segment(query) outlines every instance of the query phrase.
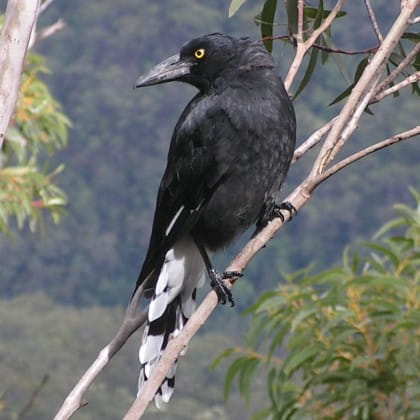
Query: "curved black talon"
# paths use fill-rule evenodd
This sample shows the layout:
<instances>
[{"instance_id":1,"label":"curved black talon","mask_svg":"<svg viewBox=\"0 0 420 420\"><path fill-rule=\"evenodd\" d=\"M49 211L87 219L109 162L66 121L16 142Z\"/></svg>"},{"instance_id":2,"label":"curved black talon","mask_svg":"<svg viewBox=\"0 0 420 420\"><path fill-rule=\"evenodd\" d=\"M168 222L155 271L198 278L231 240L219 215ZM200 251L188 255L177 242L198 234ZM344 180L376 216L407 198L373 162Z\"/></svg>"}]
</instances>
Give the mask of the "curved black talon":
<instances>
[{"instance_id":1,"label":"curved black talon","mask_svg":"<svg viewBox=\"0 0 420 420\"><path fill-rule=\"evenodd\" d=\"M234 305L234 301L232 293L230 289L225 285L223 280L228 278L237 277L241 276L237 276L238 272L232 272L226 272L221 275L213 269L209 271L211 281L211 286L216 293L217 294L219 303L224 305L227 302L229 302L232 308ZM232 273L236 274L232 277Z\"/></svg>"},{"instance_id":2,"label":"curved black talon","mask_svg":"<svg viewBox=\"0 0 420 420\"><path fill-rule=\"evenodd\" d=\"M288 220L292 220L295 215L297 214L297 210L296 209L290 202L286 201L279 204L280 205L275 205L275 206L272 212L272 218L276 218L276 217L280 218L283 223L284 221L284 216L281 211L282 210L288 211L290 215L290 219Z\"/></svg>"}]
</instances>

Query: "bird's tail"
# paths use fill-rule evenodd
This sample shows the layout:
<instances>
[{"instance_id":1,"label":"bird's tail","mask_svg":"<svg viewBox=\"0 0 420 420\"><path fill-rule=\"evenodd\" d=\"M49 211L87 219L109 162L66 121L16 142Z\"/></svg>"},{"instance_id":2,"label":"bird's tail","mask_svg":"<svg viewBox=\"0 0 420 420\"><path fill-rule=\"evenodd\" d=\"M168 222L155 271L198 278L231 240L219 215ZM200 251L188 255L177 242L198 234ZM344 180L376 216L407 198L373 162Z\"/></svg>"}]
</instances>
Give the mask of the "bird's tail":
<instances>
[{"instance_id":1,"label":"bird's tail","mask_svg":"<svg viewBox=\"0 0 420 420\"><path fill-rule=\"evenodd\" d=\"M196 303L196 289L204 284L204 264L197 248L190 237L177 242L167 253L156 284L154 293L149 306L148 317L139 352L139 358L141 366L138 385L138 394L140 394L145 383L151 376L155 367L158 362L170 339L177 336L195 309ZM168 402L174 390L176 363L174 363L155 396L156 407L160 408L163 402Z\"/></svg>"}]
</instances>

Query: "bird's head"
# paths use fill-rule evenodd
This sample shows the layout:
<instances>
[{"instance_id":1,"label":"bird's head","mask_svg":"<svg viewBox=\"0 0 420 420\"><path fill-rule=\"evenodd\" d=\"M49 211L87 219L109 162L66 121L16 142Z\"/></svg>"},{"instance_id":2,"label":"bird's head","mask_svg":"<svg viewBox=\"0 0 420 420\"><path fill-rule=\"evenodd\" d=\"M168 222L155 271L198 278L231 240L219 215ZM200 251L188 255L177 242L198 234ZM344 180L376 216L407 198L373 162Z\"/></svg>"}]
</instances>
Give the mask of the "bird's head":
<instances>
[{"instance_id":1,"label":"bird's head","mask_svg":"<svg viewBox=\"0 0 420 420\"><path fill-rule=\"evenodd\" d=\"M179 81L186 82L195 86L202 91L207 89L220 75L240 66L241 62L240 56L246 45L251 45L250 41L243 39L238 39L218 33L214 33L194 39L186 43L181 49L180 53L171 56L154 67L146 74L138 78L135 84L135 87L149 86L174 81Z\"/></svg>"}]
</instances>

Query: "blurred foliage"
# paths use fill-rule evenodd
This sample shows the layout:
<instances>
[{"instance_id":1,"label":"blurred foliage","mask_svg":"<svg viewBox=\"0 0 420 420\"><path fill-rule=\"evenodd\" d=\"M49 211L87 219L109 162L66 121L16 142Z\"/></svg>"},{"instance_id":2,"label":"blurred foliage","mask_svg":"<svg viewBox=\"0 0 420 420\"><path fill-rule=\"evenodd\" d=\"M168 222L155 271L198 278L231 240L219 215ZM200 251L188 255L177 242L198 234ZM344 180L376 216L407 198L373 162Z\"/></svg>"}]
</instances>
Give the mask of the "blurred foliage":
<instances>
[{"instance_id":1,"label":"blurred foliage","mask_svg":"<svg viewBox=\"0 0 420 420\"><path fill-rule=\"evenodd\" d=\"M42 220L42 215L46 209L57 223L67 201L64 192L53 183L53 178L63 170L63 165L59 165L53 170L49 169L45 158L46 154L51 156L55 150L60 149L66 144L68 130L70 123L68 119L61 111L60 105L52 96L48 87L39 77L39 73L44 73L48 72L42 57L33 53L29 53L26 58L19 91L16 108L7 131L3 149L0 153L0 230L4 233L9 232L9 221L11 216L15 217L18 228L22 229L25 221L29 219L29 225L33 231Z\"/></svg>"},{"instance_id":2,"label":"blurred foliage","mask_svg":"<svg viewBox=\"0 0 420 420\"><path fill-rule=\"evenodd\" d=\"M274 290L265 293L245 312L252 315L252 324L247 336L247 346L230 348L223 353L216 362L232 355L235 359L228 368L225 379L225 396L229 395L234 379L238 380L240 392L249 402L256 377L265 374L270 405L253 418L289 419L420 419L420 262L420 194L412 190L416 203L414 209L404 205L395 206L398 217L385 224L375 236L376 241L345 249L341 267L333 268L314 275L305 270L285 276L285 283Z\"/></svg>"}]
</instances>

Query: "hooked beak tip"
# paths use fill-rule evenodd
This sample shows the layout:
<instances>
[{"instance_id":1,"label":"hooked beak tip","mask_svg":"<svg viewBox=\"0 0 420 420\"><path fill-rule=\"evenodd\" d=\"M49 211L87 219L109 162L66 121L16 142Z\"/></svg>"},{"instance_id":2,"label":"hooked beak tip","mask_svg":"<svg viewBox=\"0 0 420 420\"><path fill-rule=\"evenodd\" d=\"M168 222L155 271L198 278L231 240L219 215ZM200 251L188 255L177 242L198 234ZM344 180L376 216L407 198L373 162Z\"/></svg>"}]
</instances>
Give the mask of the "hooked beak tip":
<instances>
[{"instance_id":1,"label":"hooked beak tip","mask_svg":"<svg viewBox=\"0 0 420 420\"><path fill-rule=\"evenodd\" d=\"M178 80L190 73L189 72L190 68L190 63L187 62L180 59L179 54L170 57L155 66L146 74L141 76L135 81L134 85L134 89L141 87L149 86L168 82Z\"/></svg>"}]
</instances>

